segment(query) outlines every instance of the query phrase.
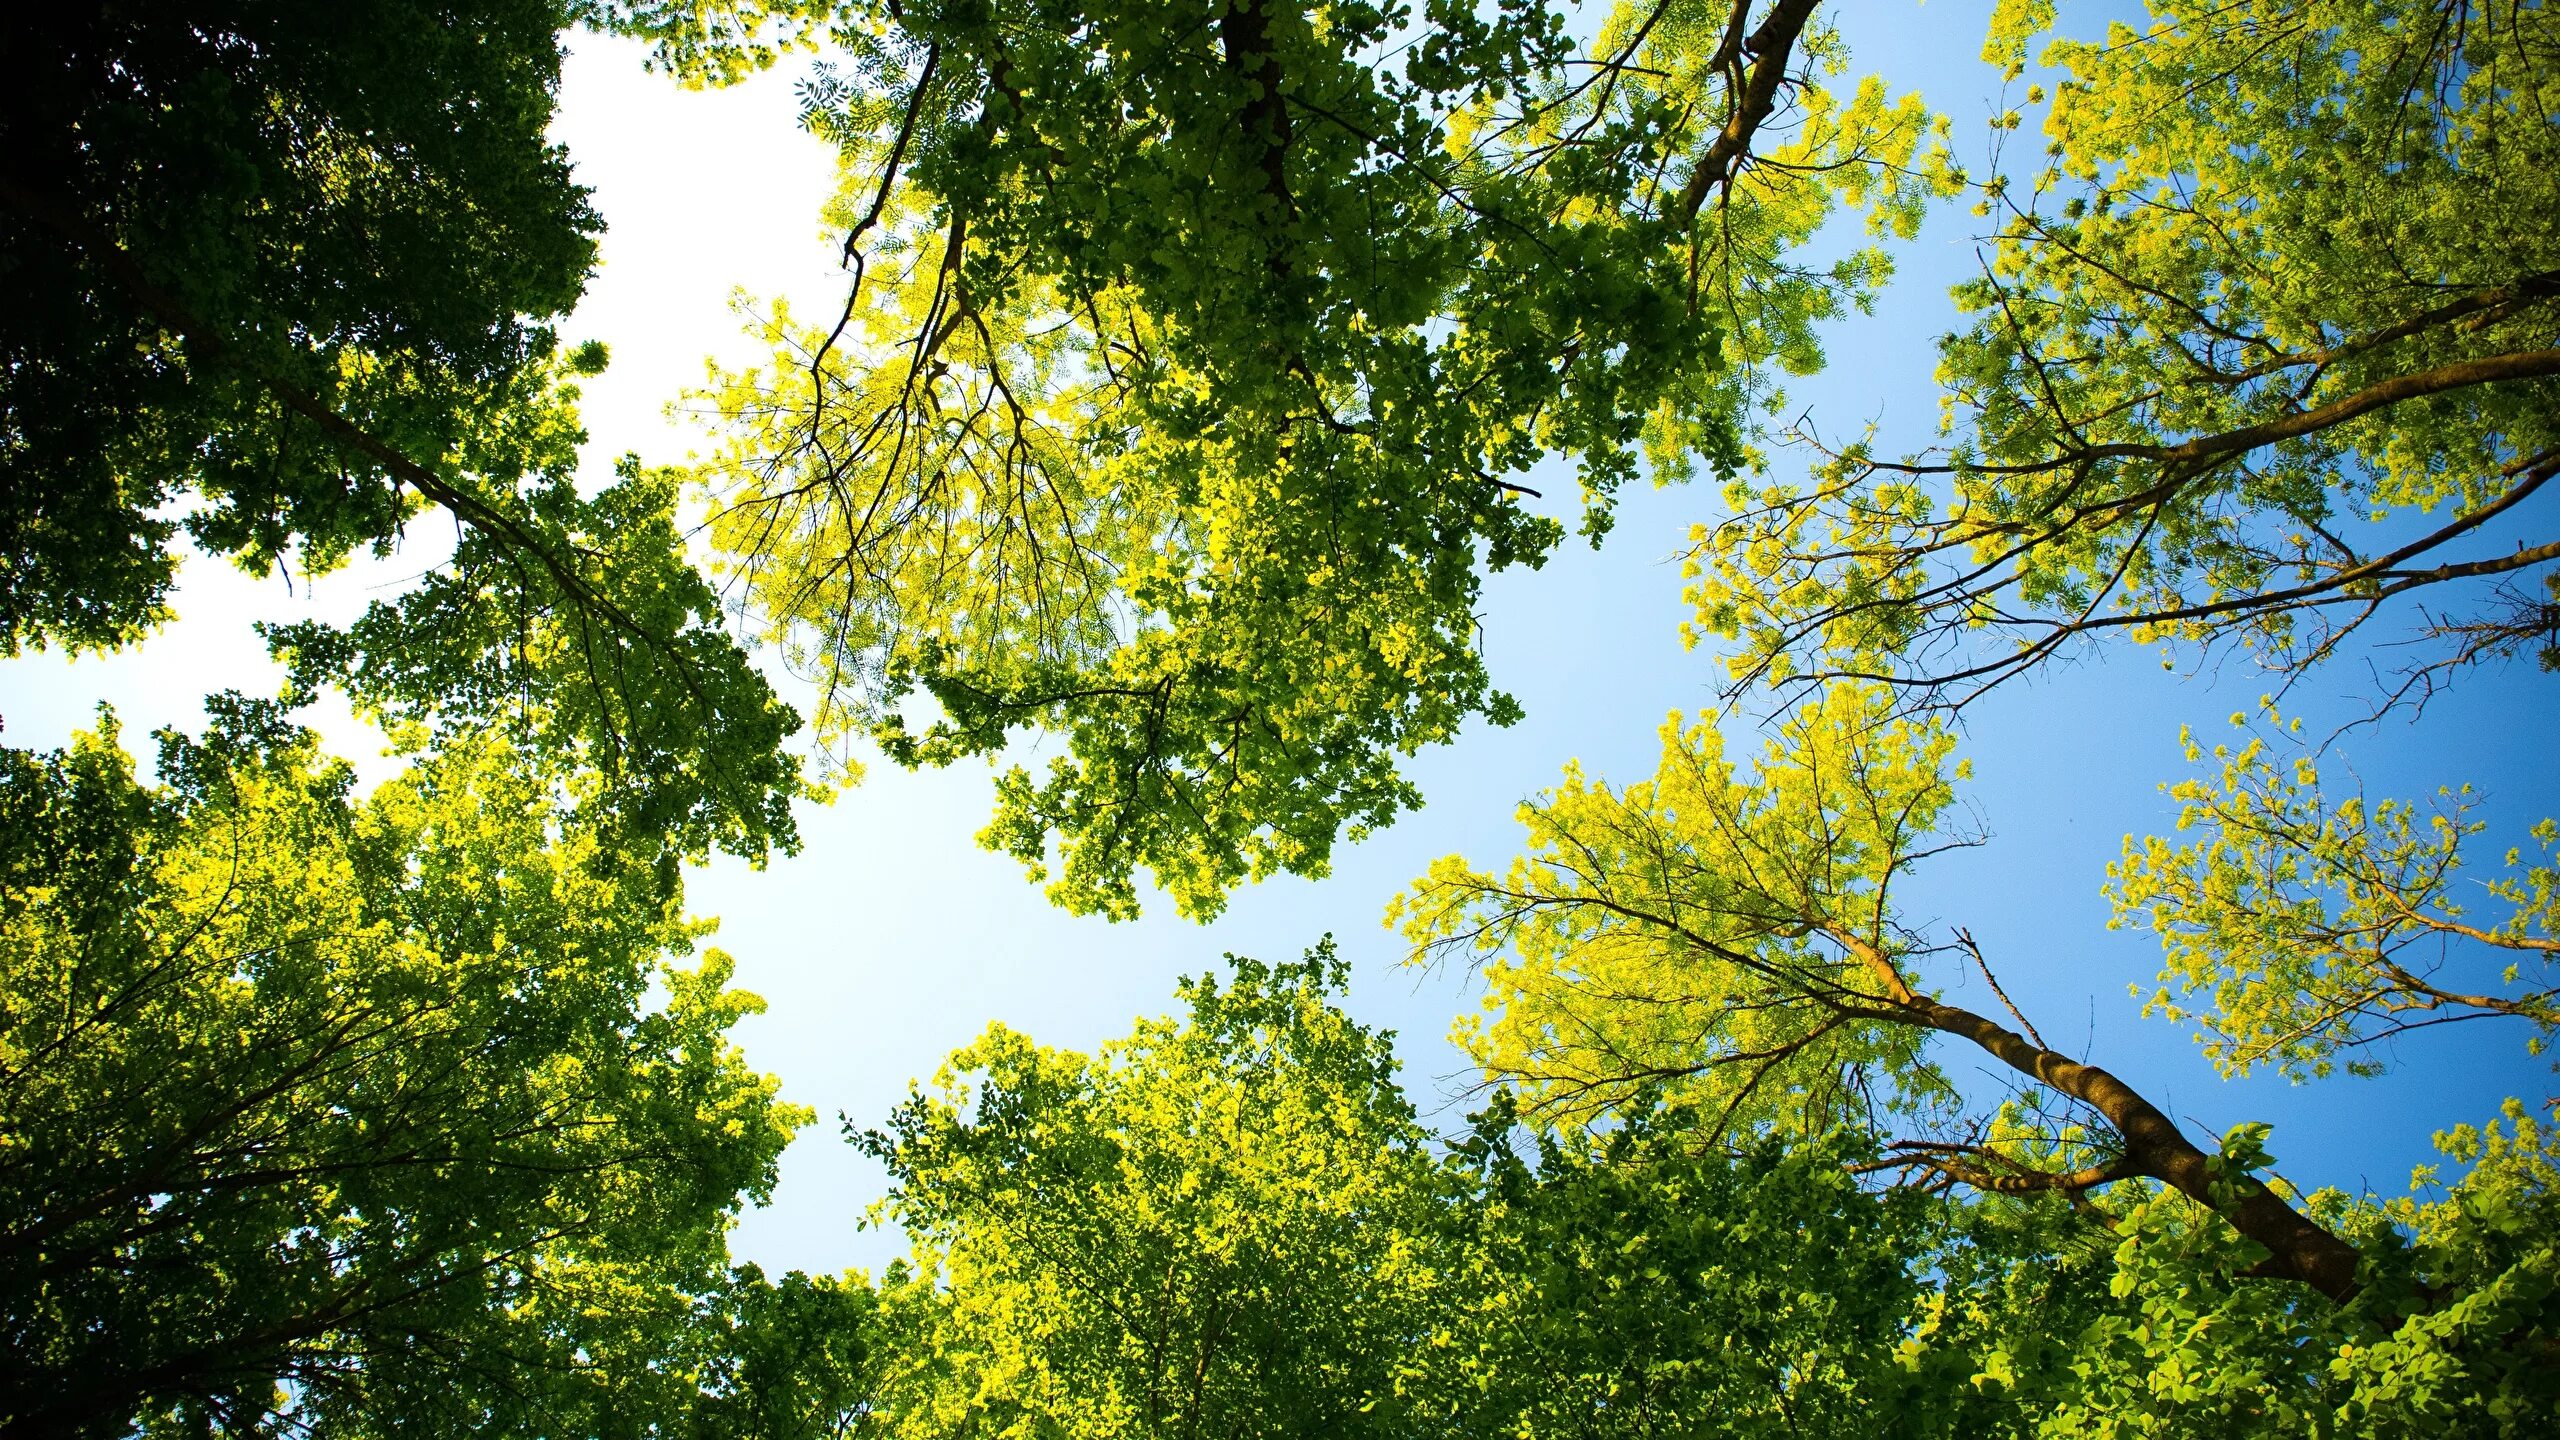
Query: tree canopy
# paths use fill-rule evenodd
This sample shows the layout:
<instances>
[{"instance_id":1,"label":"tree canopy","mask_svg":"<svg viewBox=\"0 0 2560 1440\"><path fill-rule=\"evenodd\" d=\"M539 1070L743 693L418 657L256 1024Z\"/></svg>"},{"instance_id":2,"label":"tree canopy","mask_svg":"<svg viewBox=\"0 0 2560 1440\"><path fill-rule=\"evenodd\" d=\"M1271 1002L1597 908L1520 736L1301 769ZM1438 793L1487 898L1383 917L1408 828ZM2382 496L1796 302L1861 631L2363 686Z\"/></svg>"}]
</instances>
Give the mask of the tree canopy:
<instances>
[{"instance_id":1,"label":"tree canopy","mask_svg":"<svg viewBox=\"0 0 2560 1440\"><path fill-rule=\"evenodd\" d=\"M1833 94L1844 51L1808 3L1701 2L1618 6L1582 44L1543 2L1497 7L856 4L797 18L831 53L804 92L804 123L841 151L846 303L814 322L775 305L757 319L773 358L714 387L725 449L706 471L714 545L753 613L816 683L820 731L866 733L902 763L947 764L1036 726L1066 742L1045 775L1009 770L984 842L1025 862L1069 910L1133 914L1141 867L1190 915L1213 915L1235 884L1276 873L1323 874L1332 850L1421 803L1398 761L1479 716L1505 724L1518 713L1482 665L1475 612L1483 573L1542 562L1564 534L1521 479L1544 456L1569 457L1581 481L1583 532L1597 542L1628 479L1735 468L1757 367L1815 363L1814 323L1862 300L1887 267L1872 247L1817 266L1791 254L1844 202L1907 234L1923 201L1952 182L1928 115L1873 81ZM627 17L685 74L724 73L650 9Z\"/></svg>"},{"instance_id":2,"label":"tree canopy","mask_svg":"<svg viewBox=\"0 0 2560 1440\"><path fill-rule=\"evenodd\" d=\"M1839 445L1808 480L1739 485L1729 518L1702 530L1695 555L1697 626L1736 643L1731 665L1744 680L1846 674L1886 676L1921 698L1959 700L2104 631L2194 642L2242 640L2280 671L2318 663L2381 609L2403 612L2426 641L2390 691L2420 699L2456 670L2529 650L2560 664L2560 550L2528 502L2560 469L2560 351L2551 343L2560 269L2552 228L2521 219L2560 206L2558 23L2549 5L2476 6L2462 0L2255 0L2238 6L2155 0L2146 26L2115 22L2103 41L2055 38L2040 57L2057 75L2034 173L1991 180L1978 210L1997 219L1982 275L1956 292L1975 322L1941 344L1945 447L1890 459L1874 436ZM1985 55L2018 78L2033 38L2056 20L2051 0L2003 0Z\"/></svg>"},{"instance_id":3,"label":"tree canopy","mask_svg":"<svg viewBox=\"0 0 2560 1440\"><path fill-rule=\"evenodd\" d=\"M1908 1389L1896 1352L1922 1284L1910 1258L1933 1242L1922 1196L1867 1194L1842 1167L1839 1147L1760 1147L1742 1160L1692 1147L1693 1129L1645 1116L1598 1144L1548 1138L1522 1151L1507 1107L1489 1109L1464 1142L1436 1154L1396 1078L1387 1035L1361 1027L1339 1009L1345 971L1328 946L1276 968L1231 957L1232 977L1185 980L1182 1015L1144 1022L1093 1057L1051 1051L995 1029L860 1144L889 1163L894 1187L883 1209L915 1242L914 1268L892 1271L880 1293L901 1357L880 1375L876 1415L893 1434L1641 1436L1716 1422L1743 1433L1860 1434L1874 1404Z\"/></svg>"},{"instance_id":4,"label":"tree canopy","mask_svg":"<svg viewBox=\"0 0 2560 1440\"><path fill-rule=\"evenodd\" d=\"M2014 957L1906 903L1916 869L1980 843L1957 709L2109 635L2245 647L2286 684L2356 656L2368 616L2406 613L2422 642L2381 705L2530 652L2559 669L2560 562L2530 505L2560 467L2551 239L2560 53L2542 0L2166 0L2090 39L2044 0L2000 0L1984 56L2049 138L2033 178L1958 169L1943 120L1868 78L1819 0L1117 4L1068 0L208 0L10 13L0 42L0 652L125 648L165 623L184 554L319 574L441 512L454 544L352 624L263 626L284 693L216 696L145 777L110 714L59 750L0 749L0 1334L0 1437L519 1434L568 1440L906 1437L2543 1436L2560 1420L2560 1109L2517 1102L2447 1129L2404 1195L2296 1185L2263 1119L2204 1134L2095 1027L2080 1051L2048 1042L1999 976L2083 953L2052 927ZM1578 764L1524 806L1516 859L1438 861L1392 905L1411 960L1470 972L1476 1115L1435 1130L1399 1077L1394 1036L1354 1019L1335 947L1181 981L1176 1012L1080 1053L996 1024L851 1143L883 1166L908 1255L877 1275L766 1275L726 1243L811 1118L733 1038L760 1005L683 906L685 864L794 846L801 720L749 657L762 643L804 689L822 762L944 765L1052 736L1048 770L1004 769L985 834L1073 913L1132 917L1145 880L1195 920L1419 806L1410 756L1520 712L1483 661L1485 580L1610 534L1624 487L1705 472L1728 503L1690 535L1690 636L1720 648L1726 704L1665 723L1654 773L1616 782ZM2375 1075L2408 1031L2453 1024L2540 1055L2560 1021L2560 820L2492 813L2454 776L2427 802L2372 795L2271 696L2166 787L2175 832L2127 838L2102 894L2161 954L2139 993L2225 1077ZM744 305L765 361L711 376L707 459L582 475L578 386L608 355L561 339L602 226L548 130L570 25L633 37L681 84L724 85L806 53L799 122L836 152L841 308ZM1992 228L1940 355L1943 443L1906 455L1769 417L1936 203L1969 193ZM333 688L384 729L400 770L369 795L290 717Z\"/></svg>"},{"instance_id":5,"label":"tree canopy","mask_svg":"<svg viewBox=\"0 0 2560 1440\"><path fill-rule=\"evenodd\" d=\"M226 702L205 736L162 735L159 786L139 782L110 717L66 752L1 755L0 1186L0 1316L14 1362L0 1385L0 1422L13 1434L262 1432L269 1424L361 1431L394 1414L456 1431L541 1411L553 1305L591 1283L681 1295L724 1274L727 1217L772 1186L777 1155L808 1113L776 1100L774 1079L750 1070L725 1032L761 1002L727 987L732 962L716 951L684 961L708 926L684 919L660 880L655 845L558 817L555 776L498 738L452 747L358 801L348 772L262 703Z\"/></svg>"},{"instance_id":6,"label":"tree canopy","mask_svg":"<svg viewBox=\"0 0 2560 1440\"><path fill-rule=\"evenodd\" d=\"M2559 1125L2512 1104L2500 1123L2447 1135L2444 1151L2467 1172L2451 1186L2387 1202L2323 1193L2310 1208L2369 1253L2369 1294L2345 1306L2249 1272L2256 1251L2178 1192L2125 1186L2067 1205L2052 1191L2000 1191L1966 1202L1941 1189L1869 1183L1886 1154L1854 1129L1720 1141L1711 1111L1650 1090L1604 1128L1522 1128L1529 1113L1504 1092L1444 1146L1425 1145L1380 1036L1341 1013L1342 968L1326 947L1295 966L1232 960L1232 975L1183 981L1182 1009L1084 1057L994 1029L860 1143L889 1164L894 1188L881 1213L905 1222L915 1253L879 1284L865 1424L899 1436L1381 1433L1420 1436L1887 1435L2526 1435L2548 1419L2560 1390L2548 1353L2560 1259L2548 1236ZM2413 1296L2464 1297L2410 1316Z\"/></svg>"},{"instance_id":7,"label":"tree canopy","mask_svg":"<svg viewBox=\"0 0 2560 1440\"><path fill-rule=\"evenodd\" d=\"M380 605L347 633L301 625L272 637L305 686L334 681L362 706L468 733L501 707L528 718L527 738L577 757L685 855L715 844L753 857L796 837L788 807L806 789L782 743L799 726L726 633L717 601L683 554L672 519L676 487L629 465L618 485L579 488L574 380L605 366L603 345L560 346L553 327L583 292L602 224L545 129L552 117L566 11L554 0L453 3L38 7L0 21L0 357L0 655L28 646L93 651L133 643L166 619L182 531L197 550L261 573L283 566L322 574L365 547L386 554L430 504L462 532L453 556L421 590Z\"/></svg>"},{"instance_id":8,"label":"tree canopy","mask_svg":"<svg viewBox=\"0 0 2560 1440\"><path fill-rule=\"evenodd\" d=\"M1950 801L1947 735L1936 725L1894 720L1886 691L1840 687L1797 714L1747 775L1726 761L1712 726L1672 727L1656 779L1619 792L1572 777L1561 791L1523 806L1532 848L1501 877L1444 860L1398 906L1421 957L1438 948L1485 956L1492 1022L1477 1036L1477 1055L1491 1073L1520 1077L1538 1102L1601 1112L1643 1088L1672 1081L1713 1111L1715 1130L1819 1134L1845 1122L1889 1134L1897 1121L1917 1121L1913 1133L1889 1142L1897 1164L1990 1192L2048 1189L2075 1194L2137 1176L2161 1182L2222 1215L2268 1254L2265 1268L2343 1301L2356 1292L2357 1253L2247 1174L2228 1138L2219 1155L2196 1144L2159 1106L2109 1071L2046 1045L2023 1014L2001 1020L1944 1000L1912 973L1929 958L1971 960L2000 995L1994 972L1963 930L1940 942L1910 926L1892 905L1892 882L1949 841L1936 828ZM2076 1122L2057 1136L1944 1130L1954 1096L1924 1047L1936 1036L1966 1042L2034 1084L2028 1108L2051 1106Z\"/></svg>"},{"instance_id":9,"label":"tree canopy","mask_svg":"<svg viewBox=\"0 0 2560 1440\"><path fill-rule=\"evenodd\" d=\"M1047 1050L1000 1026L955 1055L930 1094L918 1094L856 1143L889 1166L892 1187L880 1215L901 1225L916 1247L914 1269L893 1275L884 1295L893 1309L914 1309L881 1399L898 1435L1029 1431L1094 1437L1210 1433L1309 1435L1403 1434L1402 1407L1385 1403L1406 1346L1426 1327L1444 1278L1424 1246L1441 1194L1439 1171L1394 1075L1390 1037L1362 1028L1328 1002L1344 981L1342 964L1322 949L1297 966L1236 961L1234 978L1185 981L1186 1016L1147 1023L1093 1057Z\"/></svg>"}]
</instances>

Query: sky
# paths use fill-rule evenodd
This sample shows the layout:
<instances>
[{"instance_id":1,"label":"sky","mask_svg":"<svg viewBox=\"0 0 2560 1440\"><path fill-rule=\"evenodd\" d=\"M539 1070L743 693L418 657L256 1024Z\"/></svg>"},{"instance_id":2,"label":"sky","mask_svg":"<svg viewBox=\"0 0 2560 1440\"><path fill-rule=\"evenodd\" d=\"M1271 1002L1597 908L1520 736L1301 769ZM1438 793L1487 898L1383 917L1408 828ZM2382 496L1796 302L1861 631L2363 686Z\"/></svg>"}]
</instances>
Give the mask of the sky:
<instances>
[{"instance_id":1,"label":"sky","mask_svg":"<svg viewBox=\"0 0 2560 1440\"><path fill-rule=\"evenodd\" d=\"M993 804L987 766L914 774L880 762L830 806L802 813L803 849L760 870L723 860L692 876L688 895L769 1009L738 1027L748 1058L821 1116L788 1150L773 1203L742 1217L732 1250L770 1269L878 1268L901 1249L897 1235L860 1225L884 1180L842 1141L838 1116L867 1127L992 1021L1060 1047L1089 1048L1170 1007L1173 982L1234 953L1288 959L1330 933L1354 968L1349 1010L1398 1034L1407 1082L1427 1120L1456 1129L1472 1076L1444 1036L1477 994L1468 974L1415 972L1380 920L1387 901L1442 854L1499 865L1521 842L1513 810L1572 759L1616 782L1650 773L1664 716L1714 702L1715 659L1681 647L1678 549L1716 500L1706 486L1630 493L1603 552L1572 542L1540 571L1493 577L1484 599L1484 646L1495 678L1529 713L1508 731L1481 725L1411 764L1428 806L1362 844L1342 847L1328 879L1272 881L1241 891L1213 925L1184 922L1160 899L1135 923L1073 917L1049 907L1016 864L973 843ZM2501 1096L2547 1097L2555 1079L2515 1030L2456 1026L2399 1041L2382 1080L2219 1082L2180 1028L2139 1015L2158 957L2152 937L2110 929L2100 883L2127 835L2168 830L2182 723L2211 738L2267 687L2243 660L2201 670L2118 645L2004 690L1967 713L1964 746L1988 844L1931 862L1902 893L1910 920L1971 929L2021 1007L2057 1045L2114 1069L2201 1135L2269 1119L2280 1170L2299 1182L2398 1192L2439 1127L2492 1117ZM590 463L600 473L624 451L664 464L711 445L679 403L711 357L752 364L733 296L782 296L813 310L841 300L832 244L816 217L833 184L832 152L800 132L787 70L724 92L688 92L643 71L639 47L582 35L572 43L555 130L608 223L601 268L563 337L609 344L612 368L585 387ZM440 558L437 536L420 532L401 555L319 578L253 579L204 560L185 567L172 626L126 653L71 662L44 654L0 663L7 744L56 746L108 701L134 736L159 725L198 726L207 691L273 692L281 679L248 626L253 619L343 619ZM2526 669L2469 680L2419 718L2354 732L2338 753L2373 793L2414 796L2467 780L2486 792L2490 849L2519 842L2560 790L2547 716L2554 680ZM1835 433L1870 422L1917 449L1935 428L1934 338L1955 323L1945 287L1973 269L1975 220L1950 206L1896 254L1900 274L1873 312L1831 327L1827 372L1789 385L1789 399ZM1836 9L1857 70L1877 70L1954 116L1963 159L1981 160L1999 77L1976 58L1989 4L1866 0ZM2366 670L2350 656L2289 697L2316 727L2355 715ZM323 703L311 720L369 775L388 774L378 739L341 707ZM1990 1004L1951 976L1951 999Z\"/></svg>"}]
</instances>

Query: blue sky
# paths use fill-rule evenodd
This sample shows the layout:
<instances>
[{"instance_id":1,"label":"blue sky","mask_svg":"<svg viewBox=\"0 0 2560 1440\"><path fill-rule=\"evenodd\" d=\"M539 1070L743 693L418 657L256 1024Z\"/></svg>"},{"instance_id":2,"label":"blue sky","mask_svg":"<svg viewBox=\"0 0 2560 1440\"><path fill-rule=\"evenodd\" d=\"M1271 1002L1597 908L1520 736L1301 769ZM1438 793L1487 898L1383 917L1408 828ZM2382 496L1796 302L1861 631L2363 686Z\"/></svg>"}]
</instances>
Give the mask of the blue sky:
<instances>
[{"instance_id":1,"label":"blue sky","mask_svg":"<svg viewBox=\"0 0 2560 1440\"><path fill-rule=\"evenodd\" d=\"M1677 548L1716 498L1702 487L1630 494L1605 552L1572 544L1539 572L1497 576L1486 592L1484 641L1496 678L1529 712L1509 731L1480 726L1413 764L1429 808L1340 856L1330 879L1276 881L1242 892L1215 925L1190 925L1160 903L1134 924L1076 918L1050 909L1012 863L973 844L992 802L986 767L912 775L881 764L831 807L804 814L805 849L759 872L725 862L695 876L690 896L771 1010L740 1027L750 1058L823 1117L791 1148L775 1204L743 1219L733 1247L768 1268L877 1267L898 1250L896 1237L855 1228L881 1177L838 1139L836 1113L873 1124L947 1053L999 1019L1049 1044L1088 1047L1169 1006L1173 979L1234 952L1283 959L1331 932L1355 968L1352 1011L1395 1031L1423 1112L1455 1123L1465 1067L1444 1039L1452 1016L1476 1003L1469 976L1408 971L1379 917L1388 898L1443 853L1499 863L1518 847L1513 808L1573 757L1613 781L1649 773L1665 713L1713 701L1713 657L1681 649ZM1971 926L2015 996L2054 1042L2117 1070L2203 1132L2267 1118L2283 1168L2298 1180L2397 1190L2440 1126L2489 1117L2502 1095L2548 1096L2554 1077L2514 1030L2458 1026L2401 1042L2394 1075L2305 1086L2218 1082L2180 1029L2142 1018L2126 991L2158 968L2149 937L2108 931L2099 883L2127 833L2165 830L2175 814L2156 787L2177 774L2180 723L2211 735L2266 687L2242 660L2199 673L2120 646L2003 691L1968 713L1967 744L1990 844L1934 862L1904 894L1909 919ZM565 335L612 345L613 369L587 388L592 465L629 450L666 462L708 442L662 412L712 355L752 360L727 304L733 287L821 307L840 293L817 212L832 183L830 154L795 128L787 75L714 94L687 93L641 71L636 47L581 37L568 69L558 130L609 223L602 271ZM204 692L276 686L250 619L345 616L437 558L424 533L402 557L292 586L191 563L178 598L180 621L133 652L72 663L45 655L0 663L0 703L11 745L57 745L107 699L132 730L199 723ZM2475 677L2412 724L2393 721L2344 741L2342 755L2375 793L2415 795L2467 779L2487 790L2496 848L2555 807L2548 678L2525 671ZM1834 434L1874 419L1892 449L1924 444L1936 421L1932 339L1953 322L1945 286L1972 270L1974 218L1951 206L1898 254L1902 273L1873 314L1832 327L1829 371L1789 389ZM1998 77L1976 59L1989 4L1878 0L1839 9L1857 70L1877 69L1952 114L1966 160L1979 163ZM2355 715L2365 669L2351 657L2302 686L2289 701L2319 724ZM338 709L317 718L342 753L371 757L380 743Z\"/></svg>"}]
</instances>

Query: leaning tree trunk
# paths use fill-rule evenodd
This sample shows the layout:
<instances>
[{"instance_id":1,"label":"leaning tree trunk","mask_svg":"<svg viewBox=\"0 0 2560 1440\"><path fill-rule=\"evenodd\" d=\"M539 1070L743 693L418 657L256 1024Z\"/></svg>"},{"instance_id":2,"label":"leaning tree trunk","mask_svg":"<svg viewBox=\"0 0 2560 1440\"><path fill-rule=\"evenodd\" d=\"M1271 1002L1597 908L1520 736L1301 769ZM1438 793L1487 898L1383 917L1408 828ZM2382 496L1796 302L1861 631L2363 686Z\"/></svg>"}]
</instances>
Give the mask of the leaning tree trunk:
<instances>
[{"instance_id":1,"label":"leaning tree trunk","mask_svg":"<svg viewBox=\"0 0 2560 1440\"><path fill-rule=\"evenodd\" d=\"M2300 1280L2341 1304L2355 1294L2359 1251L2289 1206L2263 1183L2245 1175L2215 1175L2211 1156L2185 1137L2164 1113L2112 1073L2058 1054L1972 1011L1921 997L1912 1002L1929 1028L1968 1040L2015 1069L2094 1108L2116 1129L2125 1146L2122 1171L2159 1180L2222 1215L2243 1235L2272 1252L2264 1272Z\"/></svg>"},{"instance_id":2,"label":"leaning tree trunk","mask_svg":"<svg viewBox=\"0 0 2560 1440\"><path fill-rule=\"evenodd\" d=\"M2102 1068L2077 1061L1970 1010L1915 993L1886 954L1859 937L1834 934L1886 987L1892 1005L1921 1027L1965 1039L2006 1064L2058 1092L2090 1105L2116 1130L2126 1149L2113 1174L2157 1179L2224 1217L2240 1234L2269 1250L2270 1258L2258 1273L2299 1280L2341 1304L2356 1294L2359 1251L2288 1205L2264 1184L2246 1175L2216 1175L2212 1156L2186 1138L2163 1112L2122 1080Z\"/></svg>"}]
</instances>

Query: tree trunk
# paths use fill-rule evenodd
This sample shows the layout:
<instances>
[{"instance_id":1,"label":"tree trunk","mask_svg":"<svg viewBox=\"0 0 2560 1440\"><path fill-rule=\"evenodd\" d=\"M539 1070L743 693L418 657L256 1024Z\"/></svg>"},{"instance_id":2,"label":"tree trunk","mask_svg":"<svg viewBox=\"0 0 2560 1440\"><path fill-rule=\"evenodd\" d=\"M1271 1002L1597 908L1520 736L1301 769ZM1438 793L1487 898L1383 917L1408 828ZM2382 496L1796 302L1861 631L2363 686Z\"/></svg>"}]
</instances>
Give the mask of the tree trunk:
<instances>
[{"instance_id":1,"label":"tree trunk","mask_svg":"<svg viewBox=\"0 0 2560 1440\"><path fill-rule=\"evenodd\" d=\"M2224 1197L2216 1201L2211 1157L2185 1137L2157 1107L2107 1070L2072 1060L1974 1012L1921 996L1905 1002L1928 1028L1966 1039L2015 1069L2064 1094L2091 1105L2117 1130L2125 1145L2126 1167L2133 1173L2157 1179L2224 1216L2241 1234L2272 1252L2264 1272L2302 1281L2341 1304L2357 1293L2358 1251L2299 1213L2261 1183L2245 1175L2224 1177Z\"/></svg>"}]
</instances>

